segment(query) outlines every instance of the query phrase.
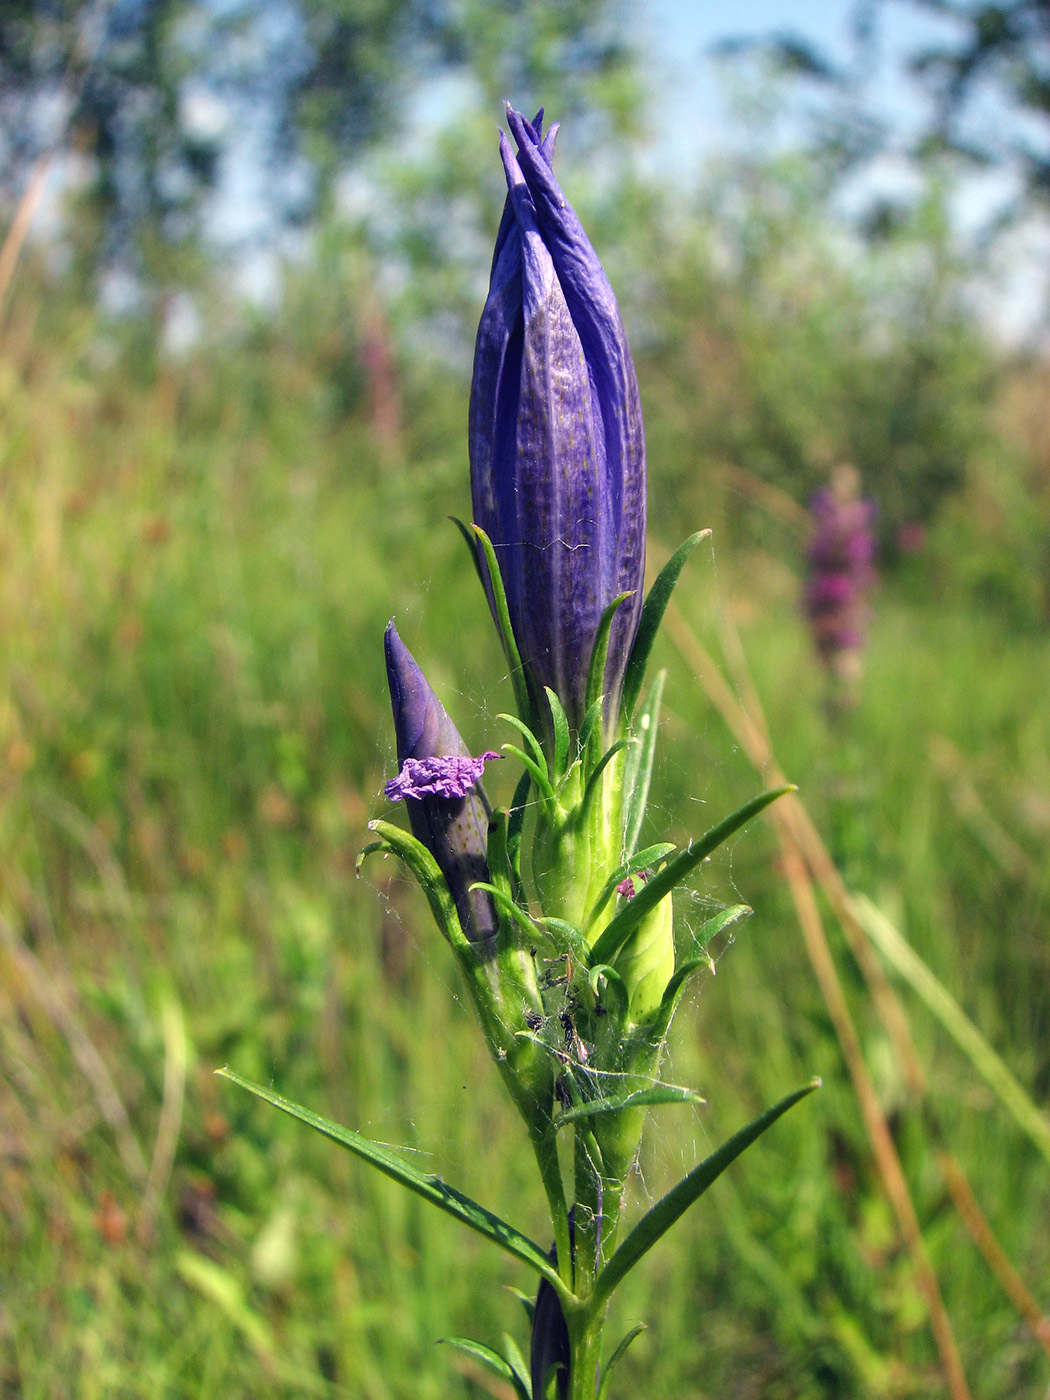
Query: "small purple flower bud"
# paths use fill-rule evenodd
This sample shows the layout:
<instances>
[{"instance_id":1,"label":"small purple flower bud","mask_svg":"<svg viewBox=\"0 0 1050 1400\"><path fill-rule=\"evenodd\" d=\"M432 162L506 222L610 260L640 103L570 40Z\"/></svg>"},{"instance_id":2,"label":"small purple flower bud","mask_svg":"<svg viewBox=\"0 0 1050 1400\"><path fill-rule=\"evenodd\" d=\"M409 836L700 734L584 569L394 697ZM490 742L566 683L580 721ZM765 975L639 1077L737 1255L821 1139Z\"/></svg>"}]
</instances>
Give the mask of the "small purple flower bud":
<instances>
[{"instance_id":1,"label":"small purple flower bud","mask_svg":"<svg viewBox=\"0 0 1050 1400\"><path fill-rule=\"evenodd\" d=\"M490 752L472 759L455 727L391 622L385 633L385 651L400 773L385 789L391 800L405 797L412 833L431 853L448 883L466 938L478 943L495 936L498 923L492 900L486 892L470 890L473 883L490 881L487 859L487 811L475 787L485 762L498 756Z\"/></svg>"},{"instance_id":2,"label":"small purple flower bud","mask_svg":"<svg viewBox=\"0 0 1050 1400\"><path fill-rule=\"evenodd\" d=\"M639 883L646 884L651 877L653 871L643 870L636 877L628 876L616 886L616 892L622 898L628 901L633 900L637 892L636 878Z\"/></svg>"},{"instance_id":3,"label":"small purple flower bud","mask_svg":"<svg viewBox=\"0 0 1050 1400\"><path fill-rule=\"evenodd\" d=\"M574 727L582 721L590 657L602 612L619 593L632 592L613 622L605 679L606 719L616 714L625 668L641 612L645 554L646 506L645 443L636 374L614 294L592 246L551 170L556 125L542 136L542 111L532 125L508 106L507 120L518 147L516 155L501 132L499 145L509 190L493 259L490 288L477 336L470 407L469 442L474 518L492 540L505 584L512 627L531 692L540 706L545 685L558 695Z\"/></svg>"}]
</instances>

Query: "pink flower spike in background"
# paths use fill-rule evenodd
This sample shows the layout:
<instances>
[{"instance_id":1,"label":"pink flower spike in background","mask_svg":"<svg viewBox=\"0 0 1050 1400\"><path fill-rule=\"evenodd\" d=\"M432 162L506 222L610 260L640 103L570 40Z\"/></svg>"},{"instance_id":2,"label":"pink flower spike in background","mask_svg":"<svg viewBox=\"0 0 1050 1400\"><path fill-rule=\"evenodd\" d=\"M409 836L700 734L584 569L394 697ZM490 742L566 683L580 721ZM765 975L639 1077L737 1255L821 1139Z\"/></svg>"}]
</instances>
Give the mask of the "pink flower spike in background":
<instances>
[{"instance_id":1,"label":"pink flower spike in background","mask_svg":"<svg viewBox=\"0 0 1050 1400\"><path fill-rule=\"evenodd\" d=\"M419 759L407 757L398 775L384 785L384 793L390 801L419 800L428 797L455 799L463 798L479 781L486 763L501 757L493 751L487 751L477 757L435 756Z\"/></svg>"},{"instance_id":2,"label":"pink flower spike in background","mask_svg":"<svg viewBox=\"0 0 1050 1400\"><path fill-rule=\"evenodd\" d=\"M875 541L872 525L876 510L873 502L861 496L859 475L853 466L843 465L835 469L830 485L816 493L811 504L812 531L808 551L808 573L804 602L818 656L833 675L849 686L858 680L868 609L867 594L876 577L874 565Z\"/></svg>"}]
</instances>

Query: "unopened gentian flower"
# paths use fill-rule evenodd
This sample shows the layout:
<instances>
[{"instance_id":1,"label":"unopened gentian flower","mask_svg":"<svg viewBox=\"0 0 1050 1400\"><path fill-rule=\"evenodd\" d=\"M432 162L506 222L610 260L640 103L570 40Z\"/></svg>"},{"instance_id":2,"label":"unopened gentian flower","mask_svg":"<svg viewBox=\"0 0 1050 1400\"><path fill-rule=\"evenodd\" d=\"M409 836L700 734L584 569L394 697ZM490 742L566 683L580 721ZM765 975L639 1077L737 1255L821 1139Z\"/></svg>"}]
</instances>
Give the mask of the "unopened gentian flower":
<instances>
[{"instance_id":1,"label":"unopened gentian flower","mask_svg":"<svg viewBox=\"0 0 1050 1400\"><path fill-rule=\"evenodd\" d=\"M470 756L459 734L391 621L385 633L385 651L400 773L384 789L390 800L405 799L413 835L431 852L447 882L466 938L478 943L493 937L498 926L490 895L470 887L490 879L486 860L488 816L476 786L486 761L499 756L489 751L476 758Z\"/></svg>"},{"instance_id":2,"label":"unopened gentian flower","mask_svg":"<svg viewBox=\"0 0 1050 1400\"><path fill-rule=\"evenodd\" d=\"M866 596L875 578L874 564L873 503L859 495L859 476L853 467L843 466L835 470L830 486L816 492L811 503L812 531L807 557L808 569L804 603L819 658L839 678L848 681L856 678L860 664L860 653L864 643L867 608Z\"/></svg>"},{"instance_id":3,"label":"unopened gentian flower","mask_svg":"<svg viewBox=\"0 0 1050 1400\"><path fill-rule=\"evenodd\" d=\"M502 132L499 147L509 188L491 269L490 288L477 335L469 418L469 446L474 520L491 538L506 591L512 628L533 702L542 714L544 686L555 691L573 727L581 723L593 642L603 611L620 593L631 593L613 621L604 686L606 720L615 718L625 667L641 613L646 531L645 443L636 374L614 294L591 244L551 169L556 126L542 134L542 108L533 124L508 106L506 119L517 144L516 155Z\"/></svg>"}]
</instances>

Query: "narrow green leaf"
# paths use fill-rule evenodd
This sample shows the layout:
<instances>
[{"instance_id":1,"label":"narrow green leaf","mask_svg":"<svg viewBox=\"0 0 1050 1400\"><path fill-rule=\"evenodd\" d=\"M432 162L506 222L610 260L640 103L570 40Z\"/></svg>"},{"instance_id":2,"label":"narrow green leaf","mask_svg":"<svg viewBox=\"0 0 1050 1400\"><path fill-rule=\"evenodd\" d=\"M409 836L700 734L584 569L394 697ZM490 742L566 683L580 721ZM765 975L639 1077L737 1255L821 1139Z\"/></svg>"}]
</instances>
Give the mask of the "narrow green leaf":
<instances>
[{"instance_id":1,"label":"narrow green leaf","mask_svg":"<svg viewBox=\"0 0 1050 1400\"><path fill-rule=\"evenodd\" d=\"M689 557L699 542L711 534L709 529L692 534L669 559L654 582L644 603L638 629L626 670L623 691L623 712L630 719L640 693L655 638L677 581Z\"/></svg>"},{"instance_id":2,"label":"narrow green leaf","mask_svg":"<svg viewBox=\"0 0 1050 1400\"><path fill-rule=\"evenodd\" d=\"M486 532L475 524L470 527L480 544L484 556L495 607L497 627L511 673L511 679L517 705L522 718L534 732L537 726L521 659L513 633L505 589L492 542Z\"/></svg>"},{"instance_id":3,"label":"narrow green leaf","mask_svg":"<svg viewBox=\"0 0 1050 1400\"><path fill-rule=\"evenodd\" d=\"M540 793L543 797L552 802L557 798L546 774L546 765L542 768L520 748L511 744L505 744L501 746L503 752L510 754L519 760L530 774Z\"/></svg>"},{"instance_id":4,"label":"narrow green leaf","mask_svg":"<svg viewBox=\"0 0 1050 1400\"><path fill-rule=\"evenodd\" d=\"M750 916L755 911L749 906L741 904L726 907L705 922L693 936L693 950L705 950L712 940L725 929L742 919Z\"/></svg>"},{"instance_id":5,"label":"narrow green leaf","mask_svg":"<svg viewBox=\"0 0 1050 1400\"><path fill-rule=\"evenodd\" d=\"M743 1128L694 1169L642 1217L616 1250L598 1279L590 1304L596 1309L607 1299L629 1271L742 1152L768 1129L789 1109L821 1085L821 1080L815 1079L785 1098Z\"/></svg>"},{"instance_id":6,"label":"narrow green leaf","mask_svg":"<svg viewBox=\"0 0 1050 1400\"><path fill-rule=\"evenodd\" d=\"M439 1339L439 1344L447 1345L470 1356L513 1387L520 1400L532 1400L529 1390L517 1374L515 1369L506 1359L493 1349L479 1342L463 1337L448 1337Z\"/></svg>"},{"instance_id":7,"label":"narrow green leaf","mask_svg":"<svg viewBox=\"0 0 1050 1400\"><path fill-rule=\"evenodd\" d=\"M618 887L626 878L648 868L655 867L676 849L673 843L657 843L634 855L613 872L597 897L584 926L584 932L589 931Z\"/></svg>"},{"instance_id":8,"label":"narrow green leaf","mask_svg":"<svg viewBox=\"0 0 1050 1400\"><path fill-rule=\"evenodd\" d=\"M521 1352L512 1336L505 1332L503 1336L504 1354L521 1388L521 1393L525 1394L527 1400L529 1400L531 1389L531 1377Z\"/></svg>"},{"instance_id":9,"label":"narrow green leaf","mask_svg":"<svg viewBox=\"0 0 1050 1400\"><path fill-rule=\"evenodd\" d=\"M383 820L374 819L367 826L380 837L380 842L372 844L365 852L385 849L398 856L414 876L425 894L435 920L454 948L469 947L469 942L464 935L455 905L447 883L431 853L415 837L396 826Z\"/></svg>"},{"instance_id":10,"label":"narrow green leaf","mask_svg":"<svg viewBox=\"0 0 1050 1400\"><path fill-rule=\"evenodd\" d=\"M629 1008L629 994L621 974L614 968L606 964L598 964L590 969L589 978L591 989L596 998L601 1000L599 989L599 980L604 977L606 985L606 1000L611 992L617 1004L614 1013L622 1023L626 1019Z\"/></svg>"},{"instance_id":11,"label":"narrow green leaf","mask_svg":"<svg viewBox=\"0 0 1050 1400\"><path fill-rule=\"evenodd\" d=\"M583 755L586 751L592 735L599 724L601 716L604 697L600 695L587 710L580 727L577 740L579 754Z\"/></svg>"},{"instance_id":12,"label":"narrow green leaf","mask_svg":"<svg viewBox=\"0 0 1050 1400\"><path fill-rule=\"evenodd\" d=\"M626 599L632 596L632 591L627 591L614 598L606 607L599 622L595 637L589 666L585 705L588 710L605 692L605 677L611 628L615 615Z\"/></svg>"},{"instance_id":13,"label":"narrow green leaf","mask_svg":"<svg viewBox=\"0 0 1050 1400\"><path fill-rule=\"evenodd\" d=\"M504 1285L505 1290L517 1299L525 1311L530 1327L533 1322L535 1314L535 1305L534 1298L511 1285Z\"/></svg>"},{"instance_id":14,"label":"narrow green leaf","mask_svg":"<svg viewBox=\"0 0 1050 1400\"><path fill-rule=\"evenodd\" d=\"M477 539L470 529L458 518L454 516L447 517L457 528L466 544L471 557L471 561L478 579L487 598L487 593Z\"/></svg>"},{"instance_id":15,"label":"narrow green leaf","mask_svg":"<svg viewBox=\"0 0 1050 1400\"><path fill-rule=\"evenodd\" d=\"M634 725L633 742L625 765L624 792L625 850L629 853L633 851L639 839L646 809L655 754L659 715L667 672L664 668L655 677L644 705Z\"/></svg>"},{"instance_id":16,"label":"narrow green leaf","mask_svg":"<svg viewBox=\"0 0 1050 1400\"><path fill-rule=\"evenodd\" d=\"M642 1333L648 1329L645 1323L638 1323L628 1331L616 1348L602 1372L600 1384L596 1400L607 1400L609 1378L613 1370L619 1363L634 1340Z\"/></svg>"},{"instance_id":17,"label":"narrow green leaf","mask_svg":"<svg viewBox=\"0 0 1050 1400\"><path fill-rule=\"evenodd\" d=\"M512 1226L436 1176L420 1172L415 1166L387 1148L322 1117L263 1086L253 1082L225 1067L215 1072L340 1145L443 1211L487 1237L509 1254L526 1264L551 1283L562 1299L568 1296L565 1287L544 1251L535 1243Z\"/></svg>"},{"instance_id":18,"label":"narrow green leaf","mask_svg":"<svg viewBox=\"0 0 1050 1400\"><path fill-rule=\"evenodd\" d=\"M592 1100L564 1112L557 1117L554 1127L558 1128L571 1121L637 1107L646 1107L670 1104L702 1104L706 1102L698 1093L682 1087L663 1084L631 1093Z\"/></svg>"},{"instance_id":19,"label":"narrow green leaf","mask_svg":"<svg viewBox=\"0 0 1050 1400\"><path fill-rule=\"evenodd\" d=\"M531 749L537 765L542 772L545 779L549 780L549 772L547 762L541 744L532 731L526 724L515 716L504 713L499 713L496 718L510 724L521 732Z\"/></svg>"},{"instance_id":20,"label":"narrow green leaf","mask_svg":"<svg viewBox=\"0 0 1050 1400\"><path fill-rule=\"evenodd\" d=\"M798 789L790 784L760 794L685 848L636 894L635 898L623 907L610 922L594 945L592 961L609 963L627 937L656 905L691 873L693 869L734 833L780 796Z\"/></svg>"},{"instance_id":21,"label":"narrow green leaf","mask_svg":"<svg viewBox=\"0 0 1050 1400\"><path fill-rule=\"evenodd\" d=\"M527 912L521 908L507 892L495 884L478 881L470 885L470 891L482 891L488 893L499 907L516 923L524 930L529 938L538 938L540 931L535 922Z\"/></svg>"},{"instance_id":22,"label":"narrow green leaf","mask_svg":"<svg viewBox=\"0 0 1050 1400\"><path fill-rule=\"evenodd\" d=\"M570 732L566 714L558 696L550 687L544 687L551 713L555 744L554 761L554 781L558 782L564 775L568 767L568 758L570 743Z\"/></svg>"}]
</instances>

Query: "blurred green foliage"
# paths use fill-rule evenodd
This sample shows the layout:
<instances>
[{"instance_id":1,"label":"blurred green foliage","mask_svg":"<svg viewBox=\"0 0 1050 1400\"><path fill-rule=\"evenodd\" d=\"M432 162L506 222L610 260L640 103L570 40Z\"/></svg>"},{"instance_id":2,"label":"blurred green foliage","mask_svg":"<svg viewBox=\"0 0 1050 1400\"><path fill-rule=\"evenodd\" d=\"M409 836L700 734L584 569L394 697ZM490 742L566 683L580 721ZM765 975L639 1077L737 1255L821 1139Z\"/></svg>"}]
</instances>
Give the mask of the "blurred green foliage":
<instances>
[{"instance_id":1,"label":"blurred green foliage","mask_svg":"<svg viewBox=\"0 0 1050 1400\"><path fill-rule=\"evenodd\" d=\"M465 437L470 321L480 305L468 254L445 257L404 218L391 244L329 220L315 266L294 272L279 313L233 321L219 287L201 287L205 334L180 357L164 353L162 317L107 324L59 275L27 262L7 315L0 354L0 1187L0 1395L15 1397L431 1397L493 1393L436 1339L519 1329L521 1272L385 1181L212 1076L224 1062L373 1137L402 1147L532 1234L544 1229L529 1157L417 893L381 863L359 882L353 864L393 760L380 637L391 613L471 745L497 745L509 690L484 603L448 514L469 514ZM938 191L873 259L841 244L815 174L798 160L753 160L675 198L577 166L584 218L617 286L636 351L648 428L654 555L697 526L715 526L714 548L691 566L678 597L686 623L714 647L728 622L739 631L777 750L851 883L878 899L1041 1103L1050 1091L1050 964L1046 849L1050 828L1050 465L1045 438L1046 365L998 352L969 314ZM753 1113L814 1072L827 1087L762 1140L623 1289L612 1326L651 1323L620 1371L622 1393L802 1400L936 1395L940 1381L923 1305L877 1176L833 1030L805 958L769 829L757 825L704 869L682 921L741 898L756 908L679 1019L670 1074L710 1100L702 1110L659 1109L634 1194L639 1207ZM924 1109L912 1102L849 958L835 945L863 1046L891 1122L976 1397L1039 1394L1049 1368L954 1215L932 1155L944 1141L963 1163L996 1233L1038 1298L1050 1268L1046 1167L918 1002L905 1002L932 1087ZM882 512L884 570L858 708L833 731L798 605L808 492L843 458L855 462ZM684 839L754 792L756 777L667 638L668 704L652 805L669 839ZM438 220L470 181L467 156L452 172L396 170L392 196ZM475 183L460 222L483 243L498 217L499 187ZM398 257L413 275L384 281Z\"/></svg>"}]
</instances>

